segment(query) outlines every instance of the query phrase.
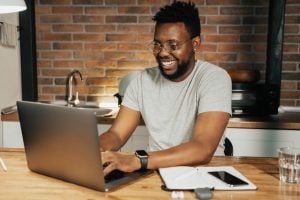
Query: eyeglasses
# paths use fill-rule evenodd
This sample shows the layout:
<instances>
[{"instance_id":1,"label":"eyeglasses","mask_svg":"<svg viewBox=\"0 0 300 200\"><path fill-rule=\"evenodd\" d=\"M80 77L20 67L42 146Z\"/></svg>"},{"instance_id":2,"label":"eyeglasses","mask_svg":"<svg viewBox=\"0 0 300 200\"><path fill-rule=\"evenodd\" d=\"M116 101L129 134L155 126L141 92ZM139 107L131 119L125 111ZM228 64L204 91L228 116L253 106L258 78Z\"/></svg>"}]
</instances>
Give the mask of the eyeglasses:
<instances>
[{"instance_id":1,"label":"eyeglasses","mask_svg":"<svg viewBox=\"0 0 300 200\"><path fill-rule=\"evenodd\" d=\"M157 54L161 52L163 48L169 53L180 49L182 46L183 45L189 41L190 39L187 40L182 42L181 42L174 40L169 40L163 43L157 42L158 41L153 41L150 43L148 45L149 50L153 52L155 54Z\"/></svg>"}]
</instances>

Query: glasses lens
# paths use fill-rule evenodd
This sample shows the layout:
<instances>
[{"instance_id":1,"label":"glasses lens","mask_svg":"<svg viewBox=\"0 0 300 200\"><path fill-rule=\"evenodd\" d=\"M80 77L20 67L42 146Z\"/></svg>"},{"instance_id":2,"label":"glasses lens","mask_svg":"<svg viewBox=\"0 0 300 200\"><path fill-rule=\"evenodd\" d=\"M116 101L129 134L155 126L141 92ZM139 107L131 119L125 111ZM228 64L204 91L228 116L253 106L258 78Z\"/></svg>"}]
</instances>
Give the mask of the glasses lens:
<instances>
[{"instance_id":1,"label":"glasses lens","mask_svg":"<svg viewBox=\"0 0 300 200\"><path fill-rule=\"evenodd\" d=\"M160 52L162 48L162 45L159 43L154 41L149 44L149 48L154 54L155 52L155 54Z\"/></svg>"}]
</instances>

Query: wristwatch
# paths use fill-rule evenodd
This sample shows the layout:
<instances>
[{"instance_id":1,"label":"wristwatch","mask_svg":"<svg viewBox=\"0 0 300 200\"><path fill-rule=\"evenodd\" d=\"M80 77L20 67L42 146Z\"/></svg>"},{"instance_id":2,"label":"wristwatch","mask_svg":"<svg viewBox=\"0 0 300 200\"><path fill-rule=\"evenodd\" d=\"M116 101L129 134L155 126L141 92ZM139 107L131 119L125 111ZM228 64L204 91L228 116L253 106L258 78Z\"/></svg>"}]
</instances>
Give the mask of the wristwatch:
<instances>
[{"instance_id":1,"label":"wristwatch","mask_svg":"<svg viewBox=\"0 0 300 200\"><path fill-rule=\"evenodd\" d=\"M148 155L146 151L142 150L136 150L135 154L137 158L138 157L140 159L141 167L140 169L142 170L146 170L147 169L148 161Z\"/></svg>"}]
</instances>

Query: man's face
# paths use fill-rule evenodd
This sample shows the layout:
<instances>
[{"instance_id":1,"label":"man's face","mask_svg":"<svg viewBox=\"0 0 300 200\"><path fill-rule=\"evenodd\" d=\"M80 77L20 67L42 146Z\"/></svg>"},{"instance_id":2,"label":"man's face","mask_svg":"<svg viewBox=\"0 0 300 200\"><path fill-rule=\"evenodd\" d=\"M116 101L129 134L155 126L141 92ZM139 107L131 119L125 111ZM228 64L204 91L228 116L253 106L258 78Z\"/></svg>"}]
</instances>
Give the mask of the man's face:
<instances>
[{"instance_id":1,"label":"man's face","mask_svg":"<svg viewBox=\"0 0 300 200\"><path fill-rule=\"evenodd\" d=\"M186 29L184 23L164 23L156 25L154 37L154 41L162 45L163 47L159 53L154 54L158 63L160 71L164 77L170 80L175 81L182 81L192 72L195 62L193 47L197 43L191 39L190 35ZM174 46L173 44L178 47L176 50L171 50L166 46ZM200 37L199 40L200 43Z\"/></svg>"}]
</instances>

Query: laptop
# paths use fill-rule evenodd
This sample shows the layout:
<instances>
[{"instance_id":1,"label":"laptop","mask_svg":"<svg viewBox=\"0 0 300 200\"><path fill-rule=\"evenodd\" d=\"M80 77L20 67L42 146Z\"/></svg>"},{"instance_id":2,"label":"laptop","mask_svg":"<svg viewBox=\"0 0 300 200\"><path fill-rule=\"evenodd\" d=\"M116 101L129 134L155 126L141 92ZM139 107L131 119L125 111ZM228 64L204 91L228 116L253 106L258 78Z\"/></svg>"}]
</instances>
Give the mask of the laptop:
<instances>
[{"instance_id":1,"label":"laptop","mask_svg":"<svg viewBox=\"0 0 300 200\"><path fill-rule=\"evenodd\" d=\"M24 144L28 168L34 172L52 177L100 191L109 191L123 185L135 180L140 177L147 175L153 172L152 170L137 171L128 173L117 171L104 177L100 151L96 116L92 111L81 109L35 102L18 101L17 105ZM117 173L117 178L110 176L115 176Z\"/></svg>"}]
</instances>

